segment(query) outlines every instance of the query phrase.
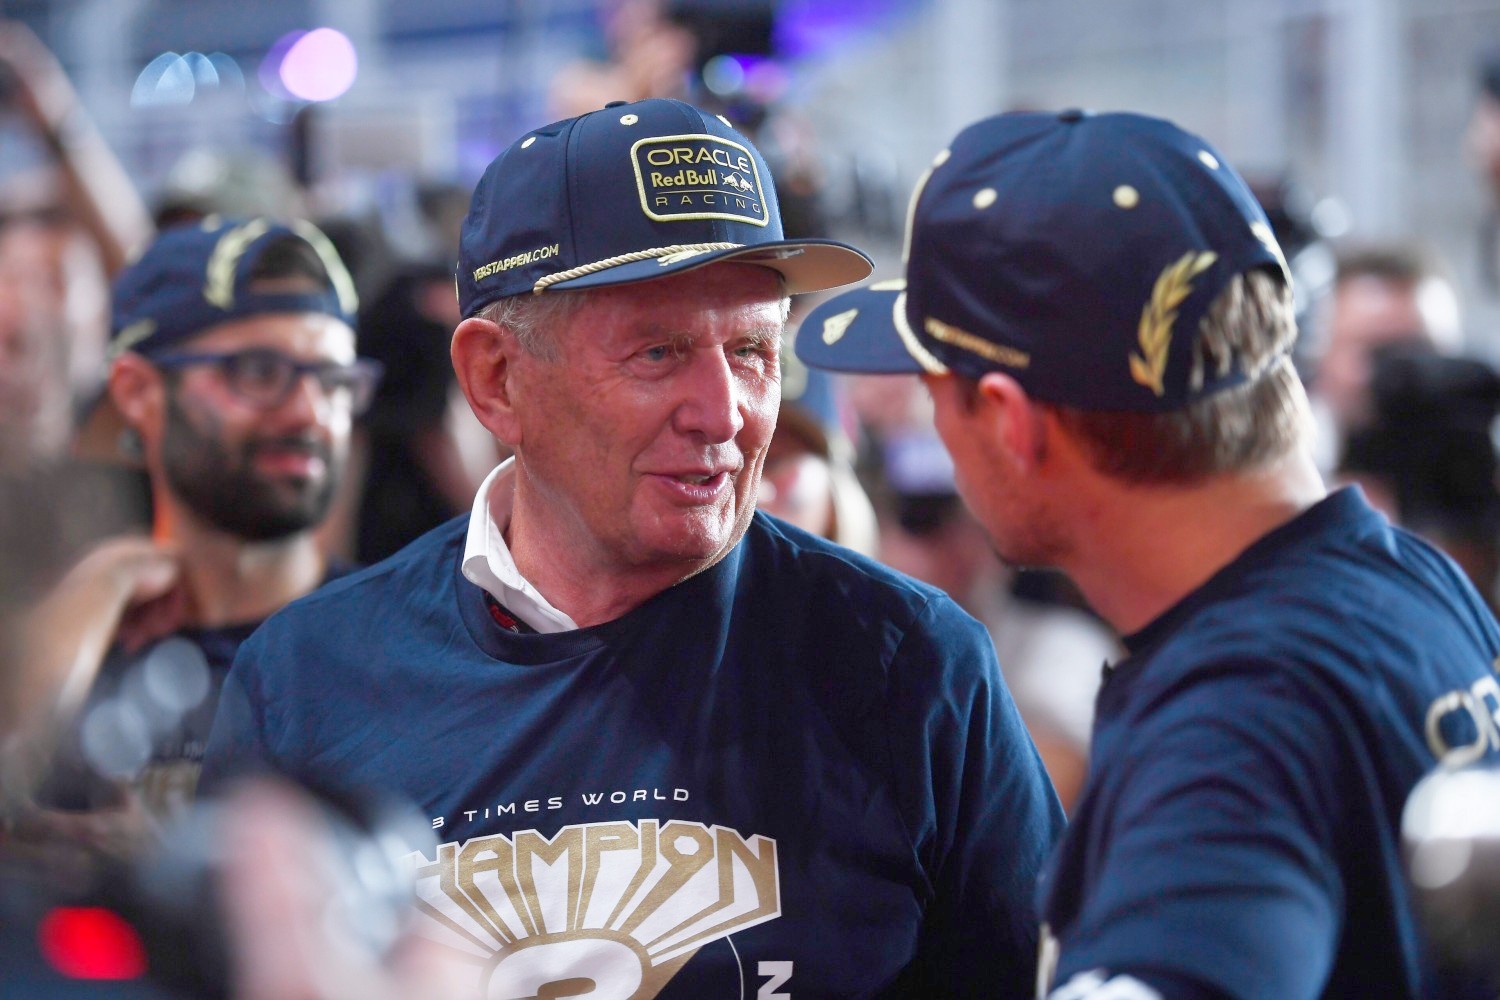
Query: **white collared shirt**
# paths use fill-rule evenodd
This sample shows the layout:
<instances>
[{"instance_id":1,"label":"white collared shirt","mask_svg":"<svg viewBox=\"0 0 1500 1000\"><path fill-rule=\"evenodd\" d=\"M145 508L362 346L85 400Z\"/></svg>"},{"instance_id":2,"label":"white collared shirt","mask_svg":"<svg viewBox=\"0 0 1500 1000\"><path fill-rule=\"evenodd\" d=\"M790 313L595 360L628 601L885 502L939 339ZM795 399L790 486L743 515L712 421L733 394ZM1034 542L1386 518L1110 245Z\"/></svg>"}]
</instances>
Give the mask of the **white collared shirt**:
<instances>
[{"instance_id":1,"label":"white collared shirt","mask_svg":"<svg viewBox=\"0 0 1500 1000\"><path fill-rule=\"evenodd\" d=\"M552 606L520 572L503 536L512 515L516 474L514 458L509 458L494 469L479 487L473 506L461 568L466 579L485 590L508 611L539 633L553 633L577 629L577 625L568 615Z\"/></svg>"}]
</instances>

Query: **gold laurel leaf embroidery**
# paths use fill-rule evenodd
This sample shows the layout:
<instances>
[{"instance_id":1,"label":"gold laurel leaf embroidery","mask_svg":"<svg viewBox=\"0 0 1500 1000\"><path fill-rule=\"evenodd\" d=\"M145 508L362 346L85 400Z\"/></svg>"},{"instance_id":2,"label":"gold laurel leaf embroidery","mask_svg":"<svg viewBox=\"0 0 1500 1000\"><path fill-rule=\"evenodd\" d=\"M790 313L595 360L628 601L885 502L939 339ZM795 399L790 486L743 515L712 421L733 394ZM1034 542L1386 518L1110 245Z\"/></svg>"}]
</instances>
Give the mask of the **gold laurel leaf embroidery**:
<instances>
[{"instance_id":1,"label":"gold laurel leaf embroidery","mask_svg":"<svg viewBox=\"0 0 1500 1000\"><path fill-rule=\"evenodd\" d=\"M255 219L231 230L219 239L212 252L206 268L203 296L207 302L226 312L234 307L234 288L236 267L250 244L270 229L266 219Z\"/></svg>"},{"instance_id":2,"label":"gold laurel leaf embroidery","mask_svg":"<svg viewBox=\"0 0 1500 1000\"><path fill-rule=\"evenodd\" d=\"M824 322L822 330L822 339L825 344L832 345L842 338L857 316L859 311L856 307L827 318Z\"/></svg>"},{"instance_id":3,"label":"gold laurel leaf embroidery","mask_svg":"<svg viewBox=\"0 0 1500 1000\"><path fill-rule=\"evenodd\" d=\"M1192 291L1191 280L1217 261L1217 254L1211 251L1199 252L1190 251L1162 271L1155 284L1150 301L1143 309L1138 329L1139 354L1132 353L1130 357L1131 376L1136 382L1151 389L1158 398L1165 394L1164 377L1178 307Z\"/></svg>"}]
</instances>

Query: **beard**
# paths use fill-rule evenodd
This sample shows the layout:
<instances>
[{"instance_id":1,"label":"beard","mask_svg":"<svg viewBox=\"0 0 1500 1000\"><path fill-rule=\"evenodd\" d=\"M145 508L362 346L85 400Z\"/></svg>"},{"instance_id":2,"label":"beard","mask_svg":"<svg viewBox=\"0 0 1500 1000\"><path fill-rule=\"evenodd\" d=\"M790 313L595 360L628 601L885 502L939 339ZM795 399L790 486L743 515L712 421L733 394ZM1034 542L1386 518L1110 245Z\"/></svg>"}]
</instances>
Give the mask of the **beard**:
<instances>
[{"instance_id":1,"label":"beard","mask_svg":"<svg viewBox=\"0 0 1500 1000\"><path fill-rule=\"evenodd\" d=\"M215 435L216 423L207 433L199 430L173 396L168 395L162 448L163 471L168 484L187 508L219 531L253 542L280 540L318 525L328 513L337 487L342 462L335 462L331 445L311 433L251 439L235 447ZM255 457L263 450L297 450L322 459L325 475L306 477L269 477L255 470Z\"/></svg>"}]
</instances>

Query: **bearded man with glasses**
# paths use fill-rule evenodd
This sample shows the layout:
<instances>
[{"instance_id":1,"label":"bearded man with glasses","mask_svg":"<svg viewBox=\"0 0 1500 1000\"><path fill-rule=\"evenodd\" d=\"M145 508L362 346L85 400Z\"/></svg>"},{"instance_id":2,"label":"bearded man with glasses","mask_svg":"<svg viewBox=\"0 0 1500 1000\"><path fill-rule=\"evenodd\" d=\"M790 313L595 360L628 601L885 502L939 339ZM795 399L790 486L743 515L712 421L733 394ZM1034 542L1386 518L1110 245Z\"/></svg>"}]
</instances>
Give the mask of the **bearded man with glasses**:
<instances>
[{"instance_id":1,"label":"bearded man with glasses","mask_svg":"<svg viewBox=\"0 0 1500 1000\"><path fill-rule=\"evenodd\" d=\"M350 568L330 563L313 533L327 515L345 469L353 418L369 403L381 371L376 363L355 358L353 285L330 243L310 224L212 218L165 232L115 283L108 380L81 433L86 446L106 440L145 467L153 499L152 539L117 539L88 556L63 585L96 595L78 629L96 634L108 651L70 744L65 746L30 824L38 834L77 842L107 829L107 848L130 849L152 816L170 815L191 799L223 678L241 642L271 613Z\"/></svg>"}]
</instances>

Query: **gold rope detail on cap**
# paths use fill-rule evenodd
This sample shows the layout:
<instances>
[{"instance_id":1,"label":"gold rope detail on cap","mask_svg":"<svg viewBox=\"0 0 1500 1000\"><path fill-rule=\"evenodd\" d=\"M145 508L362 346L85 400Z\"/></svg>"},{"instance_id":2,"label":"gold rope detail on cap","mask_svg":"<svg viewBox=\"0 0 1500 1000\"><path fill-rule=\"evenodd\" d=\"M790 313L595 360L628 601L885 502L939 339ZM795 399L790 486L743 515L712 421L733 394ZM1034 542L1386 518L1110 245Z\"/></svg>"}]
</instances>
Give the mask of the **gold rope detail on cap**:
<instances>
[{"instance_id":1,"label":"gold rope detail on cap","mask_svg":"<svg viewBox=\"0 0 1500 1000\"><path fill-rule=\"evenodd\" d=\"M1138 338L1141 354L1132 353L1129 358L1131 375L1136 382L1152 390L1158 398L1164 395L1164 375L1178 306L1192 291L1191 279L1210 267L1218 258L1213 251L1189 252L1165 268L1155 283L1150 301L1143 309L1138 328Z\"/></svg>"},{"instance_id":2,"label":"gold rope detail on cap","mask_svg":"<svg viewBox=\"0 0 1500 1000\"><path fill-rule=\"evenodd\" d=\"M684 255L683 259L705 253L742 248L746 244L724 242L669 246L631 252L580 266L540 278L533 285L533 294L539 294L554 284L584 276L621 265L649 259L664 258L679 254Z\"/></svg>"},{"instance_id":3,"label":"gold rope detail on cap","mask_svg":"<svg viewBox=\"0 0 1500 1000\"><path fill-rule=\"evenodd\" d=\"M935 339L971 352L993 362L1015 368L1028 368L1030 360L1029 354L1008 346L997 344L961 329L930 317L925 320L924 330Z\"/></svg>"},{"instance_id":4,"label":"gold rope detail on cap","mask_svg":"<svg viewBox=\"0 0 1500 1000\"><path fill-rule=\"evenodd\" d=\"M896 298L893 305L892 317L895 328L906 350L919 364L927 374L938 376L948 375L949 369L925 348L909 326L906 316L907 293L903 290Z\"/></svg>"}]
</instances>

